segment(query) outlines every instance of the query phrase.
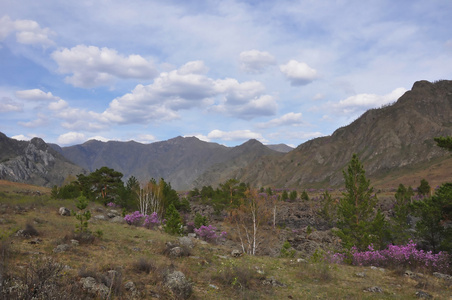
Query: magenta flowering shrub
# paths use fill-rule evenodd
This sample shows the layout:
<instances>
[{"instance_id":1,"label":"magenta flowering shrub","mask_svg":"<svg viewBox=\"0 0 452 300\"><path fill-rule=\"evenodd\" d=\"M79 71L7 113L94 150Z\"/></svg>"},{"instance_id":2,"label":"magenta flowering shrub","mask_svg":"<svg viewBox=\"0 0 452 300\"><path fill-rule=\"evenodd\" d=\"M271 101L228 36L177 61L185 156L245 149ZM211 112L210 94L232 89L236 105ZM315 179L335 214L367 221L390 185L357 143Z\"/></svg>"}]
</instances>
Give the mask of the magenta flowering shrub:
<instances>
[{"instance_id":1,"label":"magenta flowering shrub","mask_svg":"<svg viewBox=\"0 0 452 300\"><path fill-rule=\"evenodd\" d=\"M119 208L120 206L112 202L109 202L107 205L108 207L113 208Z\"/></svg>"},{"instance_id":2,"label":"magenta flowering shrub","mask_svg":"<svg viewBox=\"0 0 452 300\"><path fill-rule=\"evenodd\" d=\"M161 221L160 221L156 212L154 212L150 215L146 215L143 226L149 229L153 229L157 226L161 224Z\"/></svg>"},{"instance_id":3,"label":"magenta flowering shrub","mask_svg":"<svg viewBox=\"0 0 452 300\"><path fill-rule=\"evenodd\" d=\"M127 224L131 225L138 226L142 224L142 220L144 216L144 215L140 213L142 212L136 211L131 214L125 216L124 219L127 223Z\"/></svg>"},{"instance_id":4,"label":"magenta flowering shrub","mask_svg":"<svg viewBox=\"0 0 452 300\"><path fill-rule=\"evenodd\" d=\"M374 250L372 245L369 246L369 250L361 252L357 251L356 248L352 248L351 253L352 264L354 265L388 267L401 267L413 269L421 269L428 270L432 272L441 272L448 273L450 270L450 256L445 252L440 252L437 254L433 254L432 251L417 250L415 242L411 241L406 245L389 245L387 249L381 250ZM338 253L329 256L329 262L341 263L346 259L347 255Z\"/></svg>"},{"instance_id":5,"label":"magenta flowering shrub","mask_svg":"<svg viewBox=\"0 0 452 300\"><path fill-rule=\"evenodd\" d=\"M211 225L206 226L202 225L199 229L194 229L194 232L202 239L206 241L212 242L216 242L220 240L222 240L226 238L227 232L223 231L218 235L216 232L217 228Z\"/></svg>"}]
</instances>

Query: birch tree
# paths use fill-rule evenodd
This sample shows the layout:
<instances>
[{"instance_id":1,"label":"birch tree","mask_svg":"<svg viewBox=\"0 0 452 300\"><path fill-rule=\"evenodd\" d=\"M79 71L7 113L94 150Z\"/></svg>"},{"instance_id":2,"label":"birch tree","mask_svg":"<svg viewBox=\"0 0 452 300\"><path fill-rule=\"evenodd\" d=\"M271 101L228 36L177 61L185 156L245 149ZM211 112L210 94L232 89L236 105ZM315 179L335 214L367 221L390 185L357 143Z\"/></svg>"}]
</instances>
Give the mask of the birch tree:
<instances>
[{"instance_id":1,"label":"birch tree","mask_svg":"<svg viewBox=\"0 0 452 300\"><path fill-rule=\"evenodd\" d=\"M159 217L159 218L163 218L164 209L162 201L163 201L161 185L157 184L155 180L152 179L140 189L139 198L139 210L143 215L147 215L155 211Z\"/></svg>"}]
</instances>

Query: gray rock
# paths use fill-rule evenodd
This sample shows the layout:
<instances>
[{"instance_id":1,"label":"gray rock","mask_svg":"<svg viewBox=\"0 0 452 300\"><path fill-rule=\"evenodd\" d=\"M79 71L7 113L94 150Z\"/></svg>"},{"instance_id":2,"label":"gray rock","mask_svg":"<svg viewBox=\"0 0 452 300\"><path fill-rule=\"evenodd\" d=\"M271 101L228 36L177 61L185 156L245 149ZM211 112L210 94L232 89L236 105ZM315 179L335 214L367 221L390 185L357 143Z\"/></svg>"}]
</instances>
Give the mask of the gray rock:
<instances>
[{"instance_id":1,"label":"gray rock","mask_svg":"<svg viewBox=\"0 0 452 300\"><path fill-rule=\"evenodd\" d=\"M183 253L182 248L180 247L174 247L169 250L169 256L174 258L179 257L181 257Z\"/></svg>"},{"instance_id":2,"label":"gray rock","mask_svg":"<svg viewBox=\"0 0 452 300\"><path fill-rule=\"evenodd\" d=\"M286 285L278 281L272 276L272 277L266 279L262 281L262 284L265 285L270 285L276 287L286 287Z\"/></svg>"},{"instance_id":3,"label":"gray rock","mask_svg":"<svg viewBox=\"0 0 452 300\"><path fill-rule=\"evenodd\" d=\"M452 276L447 274L443 274L438 272L434 272L433 275L438 278L446 280L452 280Z\"/></svg>"},{"instance_id":4,"label":"gray rock","mask_svg":"<svg viewBox=\"0 0 452 300\"><path fill-rule=\"evenodd\" d=\"M233 251L232 249L231 256L234 257L238 257L242 256L242 251L235 249Z\"/></svg>"},{"instance_id":5,"label":"gray rock","mask_svg":"<svg viewBox=\"0 0 452 300\"><path fill-rule=\"evenodd\" d=\"M354 276L361 278L367 277L366 276L365 272L358 272L354 274L356 275Z\"/></svg>"},{"instance_id":6,"label":"gray rock","mask_svg":"<svg viewBox=\"0 0 452 300\"><path fill-rule=\"evenodd\" d=\"M433 296L426 292L422 291L417 291L415 294L417 298L420 298L429 299L433 298Z\"/></svg>"},{"instance_id":7,"label":"gray rock","mask_svg":"<svg viewBox=\"0 0 452 300\"><path fill-rule=\"evenodd\" d=\"M381 288L377 286L372 286L374 287L369 287L365 289L364 288L364 292L380 293L382 293L383 292Z\"/></svg>"},{"instance_id":8,"label":"gray rock","mask_svg":"<svg viewBox=\"0 0 452 300\"><path fill-rule=\"evenodd\" d=\"M71 244L75 246L79 246L79 241L74 239L71 239Z\"/></svg>"},{"instance_id":9,"label":"gray rock","mask_svg":"<svg viewBox=\"0 0 452 300\"><path fill-rule=\"evenodd\" d=\"M180 237L179 240L179 245L182 247L186 247L190 249L192 249L194 246L194 244L191 238L187 237Z\"/></svg>"},{"instance_id":10,"label":"gray rock","mask_svg":"<svg viewBox=\"0 0 452 300\"><path fill-rule=\"evenodd\" d=\"M94 216L94 218L95 220L106 221L107 219L108 218L104 216L106 215L98 215Z\"/></svg>"},{"instance_id":11,"label":"gray rock","mask_svg":"<svg viewBox=\"0 0 452 300\"><path fill-rule=\"evenodd\" d=\"M176 296L181 298L184 299L188 299L190 296L192 292L192 286L183 273L179 271L171 271L173 272L168 272L165 277L165 284Z\"/></svg>"},{"instance_id":12,"label":"gray rock","mask_svg":"<svg viewBox=\"0 0 452 300\"><path fill-rule=\"evenodd\" d=\"M114 223L122 224L126 222L125 221L123 217L119 216L116 216L112 218L109 221L109 222Z\"/></svg>"},{"instance_id":13,"label":"gray rock","mask_svg":"<svg viewBox=\"0 0 452 300\"><path fill-rule=\"evenodd\" d=\"M68 251L70 249L70 245L66 244L63 244L59 245L55 248L53 250L54 253L59 253Z\"/></svg>"},{"instance_id":14,"label":"gray rock","mask_svg":"<svg viewBox=\"0 0 452 300\"><path fill-rule=\"evenodd\" d=\"M71 214L70 210L64 207L60 207L59 210L59 214L62 216L70 216Z\"/></svg>"},{"instance_id":15,"label":"gray rock","mask_svg":"<svg viewBox=\"0 0 452 300\"><path fill-rule=\"evenodd\" d=\"M85 278L81 278L80 281L81 285L82 283L82 288L90 293L99 297L102 299L106 299L108 297L109 293L110 292L108 287L103 284L99 283L97 283L95 279L91 277L87 277Z\"/></svg>"}]
</instances>

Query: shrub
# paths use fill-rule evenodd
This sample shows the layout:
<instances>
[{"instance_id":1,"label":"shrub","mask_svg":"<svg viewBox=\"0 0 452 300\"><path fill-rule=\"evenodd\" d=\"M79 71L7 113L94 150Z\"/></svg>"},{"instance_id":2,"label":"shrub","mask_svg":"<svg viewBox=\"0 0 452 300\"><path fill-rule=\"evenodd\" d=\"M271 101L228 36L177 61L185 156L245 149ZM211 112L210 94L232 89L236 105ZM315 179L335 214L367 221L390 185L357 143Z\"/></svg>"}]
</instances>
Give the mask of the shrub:
<instances>
[{"instance_id":1,"label":"shrub","mask_svg":"<svg viewBox=\"0 0 452 300\"><path fill-rule=\"evenodd\" d=\"M178 212L173 204L170 204L167 210L166 215L166 223L164 227L165 231L170 234L181 234L183 229L183 226L180 214Z\"/></svg>"},{"instance_id":2,"label":"shrub","mask_svg":"<svg viewBox=\"0 0 452 300\"><path fill-rule=\"evenodd\" d=\"M23 231L24 236L30 236L30 237L34 236L38 236L39 234L39 233L34 227L34 226L29 223L27 223L25 229Z\"/></svg>"},{"instance_id":3,"label":"shrub","mask_svg":"<svg viewBox=\"0 0 452 300\"><path fill-rule=\"evenodd\" d=\"M244 290L245 289L249 289L253 286L253 282L256 282L258 279L258 275L256 271L242 264L238 265L235 261L231 260L224 262L222 262L217 274L213 275L213 279L224 285L228 285L236 289Z\"/></svg>"},{"instance_id":4,"label":"shrub","mask_svg":"<svg viewBox=\"0 0 452 300\"><path fill-rule=\"evenodd\" d=\"M217 228L211 225L207 226L202 225L199 229L194 229L194 232L202 239L206 241L212 242L217 241L221 239L225 239L227 232L222 232L218 235L216 234L216 230Z\"/></svg>"},{"instance_id":5,"label":"shrub","mask_svg":"<svg viewBox=\"0 0 452 300\"><path fill-rule=\"evenodd\" d=\"M433 254L432 251L417 250L415 242L410 241L407 245L389 245L387 249L381 250L374 250L372 245L368 246L369 251L359 251L355 248L352 248L351 255L352 264L366 266L370 265L383 267L396 268L404 267L405 268L424 269L433 272L441 272L446 273L450 272L450 267L449 263L450 259L450 255L445 252L440 252L437 254ZM335 262L341 262L347 255L341 254L333 255Z\"/></svg>"},{"instance_id":6,"label":"shrub","mask_svg":"<svg viewBox=\"0 0 452 300\"><path fill-rule=\"evenodd\" d=\"M136 211L131 214L126 215L124 218L124 220L128 223L126 224L137 226L141 225L142 220L144 216L140 211Z\"/></svg>"},{"instance_id":7,"label":"shrub","mask_svg":"<svg viewBox=\"0 0 452 300\"><path fill-rule=\"evenodd\" d=\"M143 273L149 274L151 271L155 271L156 269L156 267L151 261L144 258L141 258L133 264L133 269L138 272Z\"/></svg>"},{"instance_id":8,"label":"shrub","mask_svg":"<svg viewBox=\"0 0 452 300\"><path fill-rule=\"evenodd\" d=\"M151 215L147 215L145 218L143 226L149 229L152 229L159 225L161 222L158 217L158 214L155 212L154 211Z\"/></svg>"},{"instance_id":9,"label":"shrub","mask_svg":"<svg viewBox=\"0 0 452 300\"><path fill-rule=\"evenodd\" d=\"M75 214L76 219L80 221L80 225L76 225L76 231L81 232L88 232L88 221L91 217L91 214L89 210L83 211L87 208L88 204L88 200L85 196L81 196L77 198L77 201L76 206L79 210L79 212Z\"/></svg>"},{"instance_id":10,"label":"shrub","mask_svg":"<svg viewBox=\"0 0 452 300\"><path fill-rule=\"evenodd\" d=\"M283 244L281 249L280 252L280 257L287 258L291 258L295 257L295 255L296 251L294 249L290 250L289 249L291 248L291 244L286 240Z\"/></svg>"},{"instance_id":11,"label":"shrub","mask_svg":"<svg viewBox=\"0 0 452 300\"><path fill-rule=\"evenodd\" d=\"M198 229L202 226L207 226L208 224L208 222L207 217L202 215L198 213L196 213L194 220L194 226L197 230Z\"/></svg>"}]
</instances>

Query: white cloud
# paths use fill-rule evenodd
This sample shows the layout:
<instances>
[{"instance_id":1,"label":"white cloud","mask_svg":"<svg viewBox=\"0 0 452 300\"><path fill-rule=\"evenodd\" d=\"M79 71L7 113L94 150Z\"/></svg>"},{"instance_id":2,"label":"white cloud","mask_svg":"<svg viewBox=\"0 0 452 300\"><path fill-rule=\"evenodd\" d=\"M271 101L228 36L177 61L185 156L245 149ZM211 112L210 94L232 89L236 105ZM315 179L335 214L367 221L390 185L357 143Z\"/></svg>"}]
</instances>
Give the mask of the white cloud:
<instances>
[{"instance_id":1,"label":"white cloud","mask_svg":"<svg viewBox=\"0 0 452 300\"><path fill-rule=\"evenodd\" d=\"M154 135L148 134L139 134L136 141L142 143L149 143L154 142L156 141L156 137Z\"/></svg>"},{"instance_id":2,"label":"white cloud","mask_svg":"<svg viewBox=\"0 0 452 300\"><path fill-rule=\"evenodd\" d=\"M296 113L290 112L278 118L273 119L267 122L258 124L258 127L263 128L268 128L282 126L299 126L303 124L304 122L302 117L302 113Z\"/></svg>"},{"instance_id":3,"label":"white cloud","mask_svg":"<svg viewBox=\"0 0 452 300\"><path fill-rule=\"evenodd\" d=\"M47 117L43 114L38 114L38 118L34 120L27 122L19 122L18 124L25 127L30 128L35 128L43 126L47 124L48 122L48 121Z\"/></svg>"},{"instance_id":4,"label":"white cloud","mask_svg":"<svg viewBox=\"0 0 452 300\"><path fill-rule=\"evenodd\" d=\"M407 89L401 88L397 88L390 93L385 95L367 94L366 93L362 94L355 95L342 100L333 107L340 110L345 113L352 113L358 111L363 111L372 108L378 107L384 105L389 104L395 101L405 93Z\"/></svg>"},{"instance_id":5,"label":"white cloud","mask_svg":"<svg viewBox=\"0 0 452 300\"><path fill-rule=\"evenodd\" d=\"M69 132L61 135L57 138L57 142L59 145L63 145L76 144L84 142L86 139L85 135L83 133L73 132Z\"/></svg>"},{"instance_id":6,"label":"white cloud","mask_svg":"<svg viewBox=\"0 0 452 300\"><path fill-rule=\"evenodd\" d=\"M21 134L22 135L17 135L10 137L13 139L21 141L28 141L32 139L32 137L23 135Z\"/></svg>"},{"instance_id":7,"label":"white cloud","mask_svg":"<svg viewBox=\"0 0 452 300\"><path fill-rule=\"evenodd\" d=\"M78 45L70 49L66 48L52 52L52 58L58 63L58 71L65 74L73 74L70 76L66 77L66 81L76 87L89 88L93 87L113 84L117 78L128 79L152 79L157 75L157 71L152 62L147 60L139 55L130 55L126 57L120 54L115 50L104 47L100 48L93 46Z\"/></svg>"},{"instance_id":8,"label":"white cloud","mask_svg":"<svg viewBox=\"0 0 452 300\"><path fill-rule=\"evenodd\" d=\"M39 89L31 89L29 90L16 91L15 95L20 99L38 101L54 101L59 100L59 98L52 95L51 91L46 93L45 92Z\"/></svg>"},{"instance_id":9,"label":"white cloud","mask_svg":"<svg viewBox=\"0 0 452 300\"><path fill-rule=\"evenodd\" d=\"M247 51L240 52L240 67L244 72L251 73L262 73L268 67L276 63L275 59L270 53L256 50L251 50Z\"/></svg>"},{"instance_id":10,"label":"white cloud","mask_svg":"<svg viewBox=\"0 0 452 300\"><path fill-rule=\"evenodd\" d=\"M55 44L49 37L55 33L48 28L41 28L39 24L32 20L18 20L12 21L9 16L3 16L0 20L0 41L5 39L8 35L14 32L16 33L16 38L17 42L24 44L38 45L47 46L51 46Z\"/></svg>"},{"instance_id":11,"label":"white cloud","mask_svg":"<svg viewBox=\"0 0 452 300\"><path fill-rule=\"evenodd\" d=\"M314 80L318 78L317 71L309 66L303 62L299 62L295 60L290 60L286 65L280 65L280 70L284 75L291 83L291 85L296 86L304 85L308 84Z\"/></svg>"},{"instance_id":12,"label":"white cloud","mask_svg":"<svg viewBox=\"0 0 452 300\"><path fill-rule=\"evenodd\" d=\"M23 105L20 103L13 101L11 98L7 97L2 97L0 103L0 113L9 112L19 112L23 110Z\"/></svg>"},{"instance_id":13,"label":"white cloud","mask_svg":"<svg viewBox=\"0 0 452 300\"><path fill-rule=\"evenodd\" d=\"M268 142L263 138L262 134L253 132L249 130L241 130L231 131L227 132L219 130L213 130L206 136L210 140L236 141L254 139L258 140L262 142Z\"/></svg>"}]
</instances>

